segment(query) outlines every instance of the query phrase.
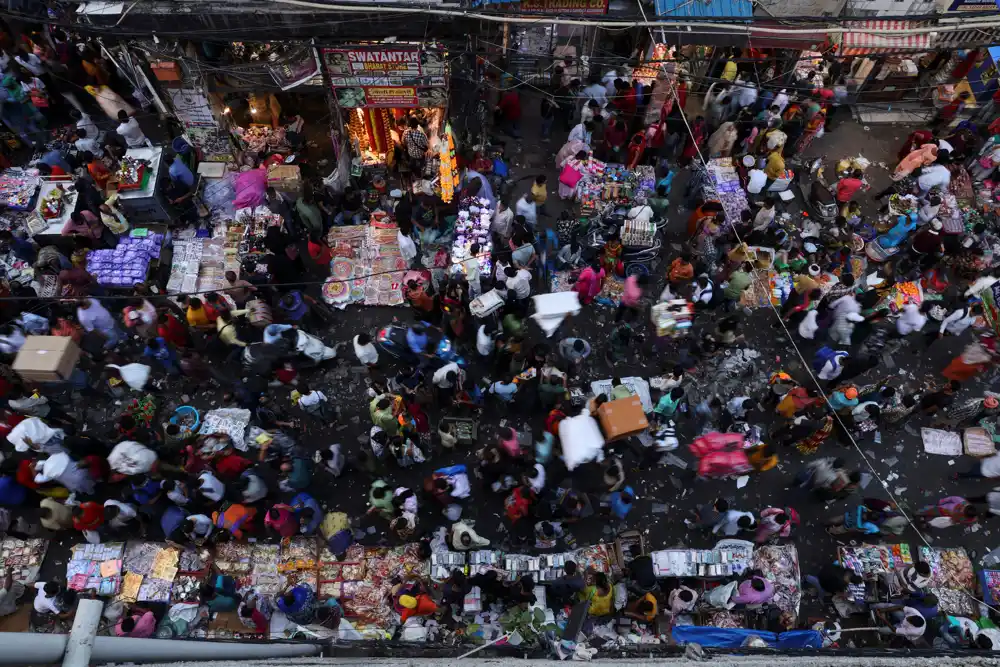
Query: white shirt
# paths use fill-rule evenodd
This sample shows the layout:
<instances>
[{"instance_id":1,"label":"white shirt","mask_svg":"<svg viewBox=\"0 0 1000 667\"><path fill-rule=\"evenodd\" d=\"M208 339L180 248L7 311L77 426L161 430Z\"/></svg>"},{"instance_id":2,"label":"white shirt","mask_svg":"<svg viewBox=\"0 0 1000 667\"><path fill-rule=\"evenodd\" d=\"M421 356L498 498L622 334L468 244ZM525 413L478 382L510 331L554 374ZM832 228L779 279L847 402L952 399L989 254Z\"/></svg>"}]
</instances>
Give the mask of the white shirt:
<instances>
[{"instance_id":1,"label":"white shirt","mask_svg":"<svg viewBox=\"0 0 1000 667\"><path fill-rule=\"evenodd\" d=\"M835 356L832 360L826 362L818 374L819 379L830 380L838 378L843 370L841 362L842 358L847 354Z\"/></svg>"},{"instance_id":2,"label":"white shirt","mask_svg":"<svg viewBox=\"0 0 1000 667\"><path fill-rule=\"evenodd\" d=\"M478 294L480 287L480 279L481 271L479 259L475 257L470 257L462 262L465 272L467 281L469 284L472 291Z\"/></svg>"},{"instance_id":3,"label":"white shirt","mask_svg":"<svg viewBox=\"0 0 1000 667\"><path fill-rule=\"evenodd\" d=\"M313 390L307 394L303 395L299 398L299 405L309 407L318 405L322 401L328 400L324 393L318 390Z\"/></svg>"},{"instance_id":4,"label":"white shirt","mask_svg":"<svg viewBox=\"0 0 1000 667\"><path fill-rule=\"evenodd\" d=\"M545 485L546 477L546 472L544 467L542 464L536 463L534 466L535 470L535 474L529 481L532 490L537 494L541 492Z\"/></svg>"},{"instance_id":5,"label":"white shirt","mask_svg":"<svg viewBox=\"0 0 1000 667\"><path fill-rule=\"evenodd\" d=\"M109 525L116 528L121 528L126 526L130 520L134 519L137 515L137 510L133 505L112 499L105 500L104 507L114 506L119 508L119 515L109 522Z\"/></svg>"},{"instance_id":6,"label":"white shirt","mask_svg":"<svg viewBox=\"0 0 1000 667\"><path fill-rule=\"evenodd\" d=\"M628 219L640 224L648 224L651 220L654 214L652 208L647 205L634 206L629 210L626 217Z\"/></svg>"},{"instance_id":7,"label":"white shirt","mask_svg":"<svg viewBox=\"0 0 1000 667\"><path fill-rule=\"evenodd\" d=\"M369 365L377 364L379 358L377 350L371 342L365 345L359 345L357 336L355 336L353 340L354 351L357 357L360 362Z\"/></svg>"},{"instance_id":8,"label":"white shirt","mask_svg":"<svg viewBox=\"0 0 1000 667\"><path fill-rule=\"evenodd\" d=\"M267 496L268 490L264 481L258 475L251 473L243 473L242 478L250 482L242 493L244 501L248 503L254 503L262 499Z\"/></svg>"},{"instance_id":9,"label":"white shirt","mask_svg":"<svg viewBox=\"0 0 1000 667\"><path fill-rule=\"evenodd\" d=\"M983 628L974 634L974 638L983 635L987 637L991 640L992 644L991 651L1000 651L1000 630L993 628Z\"/></svg>"},{"instance_id":10,"label":"white shirt","mask_svg":"<svg viewBox=\"0 0 1000 667\"><path fill-rule=\"evenodd\" d=\"M736 397L727 402L726 407L727 411L734 417L741 418L745 416L746 412L743 405L752 399L747 396L739 396L741 397Z\"/></svg>"},{"instance_id":11,"label":"white shirt","mask_svg":"<svg viewBox=\"0 0 1000 667\"><path fill-rule=\"evenodd\" d=\"M411 237L405 235L398 231L397 234L397 242L399 246L401 255L408 263L417 256L417 252L415 244Z\"/></svg>"},{"instance_id":12,"label":"white shirt","mask_svg":"<svg viewBox=\"0 0 1000 667\"><path fill-rule=\"evenodd\" d=\"M201 538L207 537L211 534L214 527L214 523L209 516L200 514L187 516L187 519L190 519L194 521L194 525L192 531L193 536Z\"/></svg>"},{"instance_id":13,"label":"white shirt","mask_svg":"<svg viewBox=\"0 0 1000 667\"><path fill-rule=\"evenodd\" d=\"M597 101L599 105L603 106L607 101L607 92L604 86L596 83L593 83L583 88L580 94L585 100L593 100Z\"/></svg>"},{"instance_id":14,"label":"white shirt","mask_svg":"<svg viewBox=\"0 0 1000 667\"><path fill-rule=\"evenodd\" d=\"M186 505L190 500L185 486L176 482L174 488L167 493L167 497L170 501L179 506Z\"/></svg>"},{"instance_id":15,"label":"white shirt","mask_svg":"<svg viewBox=\"0 0 1000 667\"><path fill-rule=\"evenodd\" d=\"M214 502L220 501L224 494L225 488L223 483L210 471L203 471L199 476L199 492L207 499Z\"/></svg>"},{"instance_id":16,"label":"white shirt","mask_svg":"<svg viewBox=\"0 0 1000 667\"><path fill-rule=\"evenodd\" d=\"M925 203L919 210L918 217L921 223L928 223L933 219L937 217L941 205L934 206L929 203Z\"/></svg>"},{"instance_id":17,"label":"white shirt","mask_svg":"<svg viewBox=\"0 0 1000 667\"><path fill-rule=\"evenodd\" d=\"M712 301L714 290L713 282L709 280L704 288L698 283L696 281L692 298L694 302L699 303L697 302L708 304Z\"/></svg>"},{"instance_id":18,"label":"white shirt","mask_svg":"<svg viewBox=\"0 0 1000 667\"><path fill-rule=\"evenodd\" d=\"M765 186L767 179L767 177L764 171L760 169L755 168L749 171L748 176L747 191L752 194L759 194Z\"/></svg>"},{"instance_id":19,"label":"white shirt","mask_svg":"<svg viewBox=\"0 0 1000 667\"><path fill-rule=\"evenodd\" d=\"M896 324L898 333L904 336L916 331L920 331L925 324L928 318L922 313L917 305L912 303L908 303L903 306L902 312Z\"/></svg>"},{"instance_id":20,"label":"white shirt","mask_svg":"<svg viewBox=\"0 0 1000 667\"><path fill-rule=\"evenodd\" d=\"M505 208L503 211L497 210L493 217L490 228L492 232L505 239L510 237L514 213L509 208Z\"/></svg>"},{"instance_id":21,"label":"white shirt","mask_svg":"<svg viewBox=\"0 0 1000 667\"><path fill-rule=\"evenodd\" d=\"M120 124L117 128L117 133L125 139L128 147L132 148L145 146L147 140L142 130L134 117L130 117L127 121Z\"/></svg>"},{"instance_id":22,"label":"white shirt","mask_svg":"<svg viewBox=\"0 0 1000 667\"><path fill-rule=\"evenodd\" d=\"M923 636L926 628L926 622L919 627L913 626L906 620L910 617L918 617L922 618L920 612L913 608L904 606L903 610L904 620L897 625L895 630L896 634L910 638L917 638Z\"/></svg>"},{"instance_id":23,"label":"white shirt","mask_svg":"<svg viewBox=\"0 0 1000 667\"><path fill-rule=\"evenodd\" d=\"M15 57L16 62L36 76L42 76L45 72L44 64L38 56L30 52L25 59L20 55Z\"/></svg>"},{"instance_id":24,"label":"white shirt","mask_svg":"<svg viewBox=\"0 0 1000 667\"><path fill-rule=\"evenodd\" d=\"M773 221L775 217L775 210L773 207L769 209L765 207L761 207L754 218L753 229L756 231L761 231L767 228Z\"/></svg>"},{"instance_id":25,"label":"white shirt","mask_svg":"<svg viewBox=\"0 0 1000 667\"><path fill-rule=\"evenodd\" d=\"M483 356L489 356L493 347L493 339L490 335L486 333L486 325L481 325L477 331L476 344L477 352Z\"/></svg>"},{"instance_id":26,"label":"white shirt","mask_svg":"<svg viewBox=\"0 0 1000 667\"><path fill-rule=\"evenodd\" d=\"M88 137L81 138L76 141L75 145L78 151L88 151L98 158L103 157L103 151L98 141L94 138L90 137L88 132Z\"/></svg>"},{"instance_id":27,"label":"white shirt","mask_svg":"<svg viewBox=\"0 0 1000 667\"><path fill-rule=\"evenodd\" d=\"M727 510L725 517L711 530L715 535L720 532L724 535L730 537L737 535L740 530L738 523L739 519L745 516L750 518L752 527L754 519L754 515L749 512L742 512L734 510Z\"/></svg>"},{"instance_id":28,"label":"white shirt","mask_svg":"<svg viewBox=\"0 0 1000 667\"><path fill-rule=\"evenodd\" d=\"M77 129L82 129L86 131L88 138L95 139L99 138L100 130L89 115L85 113L81 113L81 117L76 124Z\"/></svg>"},{"instance_id":29,"label":"white shirt","mask_svg":"<svg viewBox=\"0 0 1000 667\"><path fill-rule=\"evenodd\" d=\"M450 388L454 386L454 382L450 381L447 377L448 372L454 372L458 381L461 377L461 370L457 363L451 362L435 371L432 377L432 382L437 386L443 388Z\"/></svg>"},{"instance_id":30,"label":"white shirt","mask_svg":"<svg viewBox=\"0 0 1000 667\"><path fill-rule=\"evenodd\" d=\"M984 477L991 478L1000 478L1000 453L986 458L981 461L981 472Z\"/></svg>"},{"instance_id":31,"label":"white shirt","mask_svg":"<svg viewBox=\"0 0 1000 667\"><path fill-rule=\"evenodd\" d=\"M524 269L519 269L514 277L507 277L506 285L508 290L513 290L516 298L521 299L527 298L530 294L530 285L531 273Z\"/></svg>"},{"instance_id":32,"label":"white shirt","mask_svg":"<svg viewBox=\"0 0 1000 667\"><path fill-rule=\"evenodd\" d=\"M567 142L577 141L585 143L589 145L591 141L591 132L587 131L583 123L580 123L573 127L568 136Z\"/></svg>"},{"instance_id":33,"label":"white shirt","mask_svg":"<svg viewBox=\"0 0 1000 667\"><path fill-rule=\"evenodd\" d=\"M961 308L948 315L941 323L939 330L940 334L948 333L957 336L961 335L975 320L975 316L971 314L969 310L965 308Z\"/></svg>"},{"instance_id":34,"label":"white shirt","mask_svg":"<svg viewBox=\"0 0 1000 667\"><path fill-rule=\"evenodd\" d=\"M920 175L917 179L918 186L920 187L921 191L926 192L933 188L945 189L949 184L951 176L950 172L945 166L938 164L933 164L923 168Z\"/></svg>"},{"instance_id":35,"label":"white shirt","mask_svg":"<svg viewBox=\"0 0 1000 667\"><path fill-rule=\"evenodd\" d=\"M529 226L534 227L537 222L537 211L535 203L533 201L529 201L526 197L522 197L516 202L515 209L515 215L520 215L524 217L525 221Z\"/></svg>"},{"instance_id":36,"label":"white shirt","mask_svg":"<svg viewBox=\"0 0 1000 667\"><path fill-rule=\"evenodd\" d=\"M58 614L62 611L55 605L55 597L48 597L43 590L47 582L37 582L34 587L37 591L36 596L33 603L34 609L37 613L43 614L50 613Z\"/></svg>"}]
</instances>

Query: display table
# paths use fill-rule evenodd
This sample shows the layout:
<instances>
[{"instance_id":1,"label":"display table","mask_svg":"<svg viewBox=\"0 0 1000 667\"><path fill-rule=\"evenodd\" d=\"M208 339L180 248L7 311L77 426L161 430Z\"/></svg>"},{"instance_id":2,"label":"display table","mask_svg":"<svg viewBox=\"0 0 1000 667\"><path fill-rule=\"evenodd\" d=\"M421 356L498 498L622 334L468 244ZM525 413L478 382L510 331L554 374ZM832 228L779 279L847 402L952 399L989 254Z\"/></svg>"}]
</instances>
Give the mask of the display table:
<instances>
[{"instance_id":1,"label":"display table","mask_svg":"<svg viewBox=\"0 0 1000 667\"><path fill-rule=\"evenodd\" d=\"M131 148L126 151L125 155L130 158L147 161L149 174L141 188L119 191L119 203L132 225L151 222L170 222L170 212L159 185L160 178L163 172L162 165L163 147Z\"/></svg>"},{"instance_id":2,"label":"display table","mask_svg":"<svg viewBox=\"0 0 1000 667\"><path fill-rule=\"evenodd\" d=\"M650 554L655 575L660 578L673 577L697 577L708 578L727 577L741 574L749 566L754 551L752 543L736 540L723 540L712 549L670 549L655 551Z\"/></svg>"},{"instance_id":3,"label":"display table","mask_svg":"<svg viewBox=\"0 0 1000 667\"><path fill-rule=\"evenodd\" d=\"M72 187L72 183L62 179L41 179L39 194L33 210L28 220L28 232L35 237L58 237L66 223L70 220L72 214L76 209L79 194ZM43 215L43 209L47 198L56 190L59 185L63 188L63 203L59 215L54 217Z\"/></svg>"}]
</instances>

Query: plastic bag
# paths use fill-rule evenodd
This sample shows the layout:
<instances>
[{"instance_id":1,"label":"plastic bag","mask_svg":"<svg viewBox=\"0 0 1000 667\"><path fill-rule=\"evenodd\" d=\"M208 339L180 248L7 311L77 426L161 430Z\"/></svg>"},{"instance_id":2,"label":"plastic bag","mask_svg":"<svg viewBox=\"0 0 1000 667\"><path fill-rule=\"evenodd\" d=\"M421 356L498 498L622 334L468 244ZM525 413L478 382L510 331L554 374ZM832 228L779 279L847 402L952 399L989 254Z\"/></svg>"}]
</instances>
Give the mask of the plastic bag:
<instances>
[{"instance_id":1,"label":"plastic bag","mask_svg":"<svg viewBox=\"0 0 1000 667\"><path fill-rule=\"evenodd\" d=\"M735 581L712 589L703 595L704 602L710 606L722 609L732 609L735 605L730 600L737 588L737 584Z\"/></svg>"}]
</instances>

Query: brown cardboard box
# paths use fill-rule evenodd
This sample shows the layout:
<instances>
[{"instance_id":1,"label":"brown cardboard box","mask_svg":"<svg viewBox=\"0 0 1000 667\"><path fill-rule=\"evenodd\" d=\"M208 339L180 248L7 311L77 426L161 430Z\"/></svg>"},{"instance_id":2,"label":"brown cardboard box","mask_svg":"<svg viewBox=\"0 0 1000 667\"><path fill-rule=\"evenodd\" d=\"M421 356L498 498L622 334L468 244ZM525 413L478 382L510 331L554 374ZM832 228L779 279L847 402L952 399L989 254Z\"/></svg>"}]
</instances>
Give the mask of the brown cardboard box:
<instances>
[{"instance_id":1,"label":"brown cardboard box","mask_svg":"<svg viewBox=\"0 0 1000 667\"><path fill-rule=\"evenodd\" d=\"M31 382L57 382L66 380L75 368L80 356L80 350L72 338L60 336L28 336L14 360L13 369L23 380Z\"/></svg>"},{"instance_id":2,"label":"brown cardboard box","mask_svg":"<svg viewBox=\"0 0 1000 667\"><path fill-rule=\"evenodd\" d=\"M300 168L298 165L273 165L268 169L267 178L267 183L268 187L272 187L279 191L294 193L300 192L302 187Z\"/></svg>"},{"instance_id":3,"label":"brown cardboard box","mask_svg":"<svg viewBox=\"0 0 1000 667\"><path fill-rule=\"evenodd\" d=\"M625 438L643 431L648 428L648 422L645 416L640 399L636 396L629 397L607 402L601 405L598 410L599 420L606 439L610 441Z\"/></svg>"}]
</instances>

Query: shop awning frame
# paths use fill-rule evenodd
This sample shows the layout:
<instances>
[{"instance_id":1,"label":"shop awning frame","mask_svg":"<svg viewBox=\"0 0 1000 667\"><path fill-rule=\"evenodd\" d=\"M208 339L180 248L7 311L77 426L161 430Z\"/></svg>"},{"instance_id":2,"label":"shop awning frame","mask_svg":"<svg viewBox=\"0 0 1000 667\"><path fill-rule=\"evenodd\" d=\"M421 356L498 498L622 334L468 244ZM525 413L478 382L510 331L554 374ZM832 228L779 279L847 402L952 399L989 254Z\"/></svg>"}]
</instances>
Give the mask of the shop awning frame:
<instances>
[{"instance_id":1,"label":"shop awning frame","mask_svg":"<svg viewBox=\"0 0 1000 667\"><path fill-rule=\"evenodd\" d=\"M917 52L932 50L933 36L929 33L896 36L888 33L909 29L926 27L923 22L900 20L873 20L850 22L843 24L854 29L850 32L843 33L838 55L850 56L902 52Z\"/></svg>"}]
</instances>

